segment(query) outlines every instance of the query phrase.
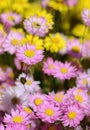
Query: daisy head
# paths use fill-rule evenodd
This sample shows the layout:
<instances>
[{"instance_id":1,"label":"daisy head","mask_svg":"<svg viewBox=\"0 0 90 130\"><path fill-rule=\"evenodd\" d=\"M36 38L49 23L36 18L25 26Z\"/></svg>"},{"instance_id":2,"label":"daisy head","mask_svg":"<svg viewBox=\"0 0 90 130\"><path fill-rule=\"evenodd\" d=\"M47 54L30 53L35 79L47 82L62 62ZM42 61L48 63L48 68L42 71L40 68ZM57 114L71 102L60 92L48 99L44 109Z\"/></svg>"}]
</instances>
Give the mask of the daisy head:
<instances>
[{"instance_id":1,"label":"daisy head","mask_svg":"<svg viewBox=\"0 0 90 130\"><path fill-rule=\"evenodd\" d=\"M22 19L20 15L16 13L12 12L5 12L7 13L2 13L0 16L2 23L6 23L7 22L12 26L14 26L20 23Z\"/></svg>"},{"instance_id":2,"label":"daisy head","mask_svg":"<svg viewBox=\"0 0 90 130\"><path fill-rule=\"evenodd\" d=\"M52 18L51 14L47 14L44 10L44 12L42 11L41 13L40 11L38 15L37 13L32 15L26 19L24 21L24 26L27 32L29 32L31 34L36 35L42 37L43 37L49 32L49 28L50 30L53 24L52 19ZM50 19L47 18L48 16L49 18Z\"/></svg>"},{"instance_id":3,"label":"daisy head","mask_svg":"<svg viewBox=\"0 0 90 130\"><path fill-rule=\"evenodd\" d=\"M89 9L85 9L81 12L83 13L81 14L83 22L88 26L90 26L90 10Z\"/></svg>"},{"instance_id":4,"label":"daisy head","mask_svg":"<svg viewBox=\"0 0 90 130\"><path fill-rule=\"evenodd\" d=\"M58 63L54 71L54 72L53 76L58 79L65 80L66 79L70 79L74 77L76 77L77 73L77 70L75 66L72 66L70 62L64 62L66 63L59 62Z\"/></svg>"},{"instance_id":5,"label":"daisy head","mask_svg":"<svg viewBox=\"0 0 90 130\"><path fill-rule=\"evenodd\" d=\"M21 46L18 48L17 49L16 55L18 59L28 65L32 65L38 63L38 62L42 61L43 57L44 57L43 54L43 50L38 50L37 51L36 46L28 44Z\"/></svg>"},{"instance_id":6,"label":"daisy head","mask_svg":"<svg viewBox=\"0 0 90 130\"><path fill-rule=\"evenodd\" d=\"M65 112L63 116L62 115L61 120L64 126L75 127L77 127L80 123L80 121L82 121L84 117L83 113L81 109L80 110L78 106L77 108L77 104L76 106L74 105L70 106L69 106L67 110L67 112Z\"/></svg>"},{"instance_id":7,"label":"daisy head","mask_svg":"<svg viewBox=\"0 0 90 130\"><path fill-rule=\"evenodd\" d=\"M67 44L67 50L68 54L69 54L74 57L79 58L81 57L82 47L82 45L78 39L71 39L73 40L69 40Z\"/></svg>"},{"instance_id":8,"label":"daisy head","mask_svg":"<svg viewBox=\"0 0 90 130\"><path fill-rule=\"evenodd\" d=\"M19 111L18 108L16 111L12 109L11 112L11 114L5 114L4 121L6 124L15 124L13 123L17 124L21 124L28 125L29 123L29 119L30 119L28 114L24 113L23 111Z\"/></svg>"},{"instance_id":9,"label":"daisy head","mask_svg":"<svg viewBox=\"0 0 90 130\"><path fill-rule=\"evenodd\" d=\"M45 96L37 93L37 94L30 95L29 101L29 105L34 111L38 111L36 110L40 108L41 105L42 107L42 105L45 101Z\"/></svg>"},{"instance_id":10,"label":"daisy head","mask_svg":"<svg viewBox=\"0 0 90 130\"><path fill-rule=\"evenodd\" d=\"M11 30L4 43L3 42L3 46L4 50L11 54L14 54L16 51L16 49L20 44L21 39L24 37L24 34L18 30L17 31L15 30Z\"/></svg>"},{"instance_id":11,"label":"daisy head","mask_svg":"<svg viewBox=\"0 0 90 130\"><path fill-rule=\"evenodd\" d=\"M49 104L49 102L45 103L39 108L41 109L38 109L37 114L38 118L39 118L44 122L53 123L58 120L59 120L59 118L61 114L58 107L56 107L52 104Z\"/></svg>"}]
</instances>

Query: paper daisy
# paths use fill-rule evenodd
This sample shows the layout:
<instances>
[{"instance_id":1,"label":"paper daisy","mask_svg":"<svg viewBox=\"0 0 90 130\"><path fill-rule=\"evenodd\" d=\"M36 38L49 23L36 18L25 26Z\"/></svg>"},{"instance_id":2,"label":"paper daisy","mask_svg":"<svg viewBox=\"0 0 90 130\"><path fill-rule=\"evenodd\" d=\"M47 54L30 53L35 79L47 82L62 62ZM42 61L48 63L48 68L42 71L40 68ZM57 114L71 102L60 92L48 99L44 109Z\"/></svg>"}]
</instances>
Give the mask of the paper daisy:
<instances>
[{"instance_id":1,"label":"paper daisy","mask_svg":"<svg viewBox=\"0 0 90 130\"><path fill-rule=\"evenodd\" d=\"M39 92L40 90L40 85L39 87L40 82L38 81L34 81L33 76L29 75L30 74L26 75L25 73L21 73L23 74L20 74L15 83L17 83L15 84L20 86L21 85L27 92L32 93Z\"/></svg>"},{"instance_id":2,"label":"paper daisy","mask_svg":"<svg viewBox=\"0 0 90 130\"><path fill-rule=\"evenodd\" d=\"M16 25L20 23L22 19L20 15L16 13L12 12L5 12L7 13L2 13L0 16L0 18L2 23L6 23L7 22L12 26Z\"/></svg>"},{"instance_id":3,"label":"paper daisy","mask_svg":"<svg viewBox=\"0 0 90 130\"><path fill-rule=\"evenodd\" d=\"M36 46L28 44L21 46L17 49L17 51L16 55L19 60L29 65L32 65L37 63L41 61L42 61L43 57L44 57L43 54L43 50L38 50L37 51Z\"/></svg>"},{"instance_id":4,"label":"paper daisy","mask_svg":"<svg viewBox=\"0 0 90 130\"><path fill-rule=\"evenodd\" d=\"M80 107L77 107L77 104L76 106L72 105L74 106L69 106L67 112L65 113L64 114L61 118L61 120L64 126L75 127L77 127L80 123L80 121L82 121L84 116L82 110L78 108Z\"/></svg>"},{"instance_id":5,"label":"paper daisy","mask_svg":"<svg viewBox=\"0 0 90 130\"><path fill-rule=\"evenodd\" d=\"M70 79L77 76L77 70L75 66L72 66L70 62L64 62L66 63L58 62L58 64L55 69L54 72L53 76L58 79L65 80L66 79Z\"/></svg>"},{"instance_id":6,"label":"paper daisy","mask_svg":"<svg viewBox=\"0 0 90 130\"><path fill-rule=\"evenodd\" d=\"M58 121L61 114L58 107L53 106L55 105L49 104L49 102L48 102L46 103L45 103L38 109L37 114L38 118L40 118L43 122L54 123L56 121Z\"/></svg>"},{"instance_id":7,"label":"paper daisy","mask_svg":"<svg viewBox=\"0 0 90 130\"><path fill-rule=\"evenodd\" d=\"M26 93L24 89L23 90L22 86L14 86L16 87L11 87L7 88L5 92L3 93L2 97L1 101L2 99L2 105L4 108L4 110L10 112L12 108L13 110L13 108L16 109L16 105L23 105L21 106L27 105L28 101L28 95L29 97L28 93Z\"/></svg>"},{"instance_id":8,"label":"paper daisy","mask_svg":"<svg viewBox=\"0 0 90 130\"><path fill-rule=\"evenodd\" d=\"M11 115L7 114L5 114L4 121L6 124L12 124L16 123L17 124L21 124L28 125L29 123L29 115L23 112L24 111L20 111L17 109L16 111L12 109L11 111Z\"/></svg>"},{"instance_id":9,"label":"paper daisy","mask_svg":"<svg viewBox=\"0 0 90 130\"><path fill-rule=\"evenodd\" d=\"M45 96L37 93L37 94L30 95L29 101L29 105L34 111L38 111L36 110L39 109L41 105L45 102Z\"/></svg>"},{"instance_id":10,"label":"paper daisy","mask_svg":"<svg viewBox=\"0 0 90 130\"><path fill-rule=\"evenodd\" d=\"M24 34L20 32L18 31L20 30L15 31L17 30L11 30L9 34L3 44L3 46L4 50L11 54L14 54L16 51L16 49L20 44L21 39L24 37Z\"/></svg>"}]
</instances>

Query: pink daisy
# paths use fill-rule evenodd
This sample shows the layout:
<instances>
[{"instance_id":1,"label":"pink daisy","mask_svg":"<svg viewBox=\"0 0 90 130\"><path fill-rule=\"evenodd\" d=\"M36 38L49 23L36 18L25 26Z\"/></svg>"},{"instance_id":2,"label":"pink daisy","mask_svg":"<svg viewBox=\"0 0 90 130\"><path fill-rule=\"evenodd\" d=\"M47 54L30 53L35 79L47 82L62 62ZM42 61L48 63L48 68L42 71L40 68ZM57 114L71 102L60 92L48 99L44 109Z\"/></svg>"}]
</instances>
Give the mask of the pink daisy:
<instances>
[{"instance_id":1,"label":"pink daisy","mask_svg":"<svg viewBox=\"0 0 90 130\"><path fill-rule=\"evenodd\" d=\"M11 111L11 115L9 114L5 114L4 121L6 124L21 124L28 125L29 123L29 118L30 120L29 115L22 111L20 111L17 109L16 111L12 109Z\"/></svg>"},{"instance_id":2,"label":"pink daisy","mask_svg":"<svg viewBox=\"0 0 90 130\"><path fill-rule=\"evenodd\" d=\"M11 26L13 26L19 24L21 21L22 20L21 15L18 14L13 12L5 12L7 13L2 13L0 16L1 22L4 23L8 22Z\"/></svg>"},{"instance_id":3,"label":"pink daisy","mask_svg":"<svg viewBox=\"0 0 90 130\"><path fill-rule=\"evenodd\" d=\"M27 32L31 33L29 34L37 35L43 37L48 33L50 27L48 26L47 21L44 17L39 17L35 15L34 16L30 16L30 18L29 19L25 19L24 24L24 26Z\"/></svg>"},{"instance_id":4,"label":"pink daisy","mask_svg":"<svg viewBox=\"0 0 90 130\"><path fill-rule=\"evenodd\" d=\"M77 4L78 0L64 0L65 4L71 7L75 6Z\"/></svg>"},{"instance_id":5,"label":"pink daisy","mask_svg":"<svg viewBox=\"0 0 90 130\"><path fill-rule=\"evenodd\" d=\"M43 57L44 57L43 52L43 50L38 50L37 51L36 46L28 44L26 44L22 46L17 49L17 51L16 55L19 60L29 65L32 65L37 63L41 61L42 61Z\"/></svg>"},{"instance_id":6,"label":"pink daisy","mask_svg":"<svg viewBox=\"0 0 90 130\"><path fill-rule=\"evenodd\" d=\"M57 66L55 68L53 76L58 79L65 80L66 79L70 79L77 76L77 69L74 65L73 67L70 62L64 62L66 63L58 62Z\"/></svg>"},{"instance_id":7,"label":"pink daisy","mask_svg":"<svg viewBox=\"0 0 90 130\"><path fill-rule=\"evenodd\" d=\"M88 26L90 26L90 9L85 9L83 10L81 16L82 14L82 19L84 23Z\"/></svg>"},{"instance_id":8,"label":"pink daisy","mask_svg":"<svg viewBox=\"0 0 90 130\"><path fill-rule=\"evenodd\" d=\"M61 120L64 126L75 127L77 127L80 123L80 121L82 121L84 117L83 112L82 113L81 109L78 109L80 108L76 106L78 105L74 105L72 106L68 106L67 112L63 113L63 116L61 116Z\"/></svg>"},{"instance_id":9,"label":"pink daisy","mask_svg":"<svg viewBox=\"0 0 90 130\"><path fill-rule=\"evenodd\" d=\"M86 58L90 58L90 41L85 41L87 42L83 43L82 48L82 56Z\"/></svg>"},{"instance_id":10,"label":"pink daisy","mask_svg":"<svg viewBox=\"0 0 90 130\"><path fill-rule=\"evenodd\" d=\"M58 121L61 114L61 112L60 112L58 107L56 107L48 102L46 103L45 103L42 105L41 106L38 110L36 114L37 114L38 118L40 118L43 122L54 123L56 121Z\"/></svg>"},{"instance_id":11,"label":"pink daisy","mask_svg":"<svg viewBox=\"0 0 90 130\"><path fill-rule=\"evenodd\" d=\"M23 33L22 33L18 31L11 30L9 34L3 44L3 46L4 50L10 53L10 54L14 54L16 51L16 49L20 44L21 39L24 37Z\"/></svg>"},{"instance_id":12,"label":"pink daisy","mask_svg":"<svg viewBox=\"0 0 90 130\"><path fill-rule=\"evenodd\" d=\"M44 73L49 75L53 75L53 70L55 69L55 65L56 61L55 63L54 60L50 57L49 56L43 64L43 71Z\"/></svg>"},{"instance_id":13,"label":"pink daisy","mask_svg":"<svg viewBox=\"0 0 90 130\"><path fill-rule=\"evenodd\" d=\"M82 45L78 39L72 39L74 40L69 40L67 43L67 53L74 57L80 58L81 56L82 49Z\"/></svg>"},{"instance_id":14,"label":"pink daisy","mask_svg":"<svg viewBox=\"0 0 90 130\"><path fill-rule=\"evenodd\" d=\"M42 94L37 94L39 93L31 95L30 96L29 101L29 105L34 111L38 111L36 110L40 108L40 106L42 106L45 101L45 96Z\"/></svg>"}]
</instances>

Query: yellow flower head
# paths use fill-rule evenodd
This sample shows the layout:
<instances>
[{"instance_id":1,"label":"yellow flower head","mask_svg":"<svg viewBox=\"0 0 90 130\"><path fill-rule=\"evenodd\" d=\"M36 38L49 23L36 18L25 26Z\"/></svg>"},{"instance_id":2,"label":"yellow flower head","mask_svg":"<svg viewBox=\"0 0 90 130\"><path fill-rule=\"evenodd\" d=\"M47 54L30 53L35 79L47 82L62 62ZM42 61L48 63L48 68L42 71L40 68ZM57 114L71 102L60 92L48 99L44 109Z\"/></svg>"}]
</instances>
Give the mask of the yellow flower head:
<instances>
[{"instance_id":1,"label":"yellow flower head","mask_svg":"<svg viewBox=\"0 0 90 130\"><path fill-rule=\"evenodd\" d=\"M26 37L22 39L21 44L21 45L26 44L28 43L32 45L36 45L36 48L39 49L43 49L43 40L41 39L37 36L30 35L26 35Z\"/></svg>"},{"instance_id":2,"label":"yellow flower head","mask_svg":"<svg viewBox=\"0 0 90 130\"><path fill-rule=\"evenodd\" d=\"M47 37L46 36L45 41L44 48L45 46L46 50L50 50L52 52L56 52L64 50L66 46L66 41L64 37L65 36L63 36L58 33L54 34L55 35L51 34Z\"/></svg>"}]
</instances>

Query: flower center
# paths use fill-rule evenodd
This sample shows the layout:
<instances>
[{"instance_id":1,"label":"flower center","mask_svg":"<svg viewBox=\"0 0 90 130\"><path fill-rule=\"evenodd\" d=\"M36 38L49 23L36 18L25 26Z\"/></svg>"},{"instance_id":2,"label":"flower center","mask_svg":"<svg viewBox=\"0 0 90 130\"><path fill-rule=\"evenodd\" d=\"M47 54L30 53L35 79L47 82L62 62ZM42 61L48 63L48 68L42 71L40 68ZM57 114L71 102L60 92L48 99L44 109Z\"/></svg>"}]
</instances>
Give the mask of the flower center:
<instances>
[{"instance_id":1,"label":"flower center","mask_svg":"<svg viewBox=\"0 0 90 130\"><path fill-rule=\"evenodd\" d=\"M20 116L15 116L14 118L13 116L13 121L16 123L22 123L23 122L23 118Z\"/></svg>"},{"instance_id":2,"label":"flower center","mask_svg":"<svg viewBox=\"0 0 90 130\"><path fill-rule=\"evenodd\" d=\"M46 109L45 112L45 114L49 116L53 116L54 115L54 111L51 109Z\"/></svg>"},{"instance_id":3,"label":"flower center","mask_svg":"<svg viewBox=\"0 0 90 130\"><path fill-rule=\"evenodd\" d=\"M25 112L26 111L28 113L32 113L32 110L30 108L26 107L23 108Z\"/></svg>"},{"instance_id":4,"label":"flower center","mask_svg":"<svg viewBox=\"0 0 90 130\"><path fill-rule=\"evenodd\" d=\"M66 74L68 71L68 69L63 67L64 68L60 68L60 72L64 74Z\"/></svg>"},{"instance_id":5,"label":"flower center","mask_svg":"<svg viewBox=\"0 0 90 130\"><path fill-rule=\"evenodd\" d=\"M77 53L81 52L80 51L80 48L77 46L73 46L72 48L72 52L73 51Z\"/></svg>"},{"instance_id":6,"label":"flower center","mask_svg":"<svg viewBox=\"0 0 90 130\"><path fill-rule=\"evenodd\" d=\"M8 20L10 21L14 21L14 17L12 16L8 16Z\"/></svg>"},{"instance_id":7,"label":"flower center","mask_svg":"<svg viewBox=\"0 0 90 130\"><path fill-rule=\"evenodd\" d=\"M52 37L51 40L51 42L56 44L60 42L58 38L54 37Z\"/></svg>"},{"instance_id":8,"label":"flower center","mask_svg":"<svg viewBox=\"0 0 90 130\"><path fill-rule=\"evenodd\" d=\"M42 100L41 98L36 98L38 99L34 99L36 100L34 101L37 106L41 105L43 101Z\"/></svg>"},{"instance_id":9,"label":"flower center","mask_svg":"<svg viewBox=\"0 0 90 130\"><path fill-rule=\"evenodd\" d=\"M16 97L13 97L11 101L13 105L19 104L20 103L20 99Z\"/></svg>"},{"instance_id":10,"label":"flower center","mask_svg":"<svg viewBox=\"0 0 90 130\"><path fill-rule=\"evenodd\" d=\"M87 79L83 79L83 83L84 85L88 85L88 83Z\"/></svg>"},{"instance_id":11,"label":"flower center","mask_svg":"<svg viewBox=\"0 0 90 130\"><path fill-rule=\"evenodd\" d=\"M34 56L35 54L36 53L32 50L27 50L24 52L25 56L26 56L30 58Z\"/></svg>"},{"instance_id":12,"label":"flower center","mask_svg":"<svg viewBox=\"0 0 90 130\"><path fill-rule=\"evenodd\" d=\"M75 99L81 103L83 102L83 100L82 96L78 95L75 95Z\"/></svg>"},{"instance_id":13,"label":"flower center","mask_svg":"<svg viewBox=\"0 0 90 130\"><path fill-rule=\"evenodd\" d=\"M39 28L40 26L40 24L36 22L33 22L33 27L35 28Z\"/></svg>"},{"instance_id":14,"label":"flower center","mask_svg":"<svg viewBox=\"0 0 90 130\"><path fill-rule=\"evenodd\" d=\"M49 69L54 69L54 65L52 64L50 64L49 67Z\"/></svg>"},{"instance_id":15,"label":"flower center","mask_svg":"<svg viewBox=\"0 0 90 130\"><path fill-rule=\"evenodd\" d=\"M62 102L62 101L64 97L64 95L62 94L56 94L54 98L54 100L58 102Z\"/></svg>"},{"instance_id":16,"label":"flower center","mask_svg":"<svg viewBox=\"0 0 90 130\"><path fill-rule=\"evenodd\" d=\"M30 80L26 80L26 84L29 85L33 84L32 83Z\"/></svg>"},{"instance_id":17,"label":"flower center","mask_svg":"<svg viewBox=\"0 0 90 130\"><path fill-rule=\"evenodd\" d=\"M48 130L55 130L55 127L54 126L50 126Z\"/></svg>"},{"instance_id":18,"label":"flower center","mask_svg":"<svg viewBox=\"0 0 90 130\"><path fill-rule=\"evenodd\" d=\"M76 112L73 111L68 113L68 117L71 119L75 119L77 115Z\"/></svg>"},{"instance_id":19,"label":"flower center","mask_svg":"<svg viewBox=\"0 0 90 130\"><path fill-rule=\"evenodd\" d=\"M13 39L11 42L13 46L14 44L14 46L18 44L18 40L17 39Z\"/></svg>"}]
</instances>

